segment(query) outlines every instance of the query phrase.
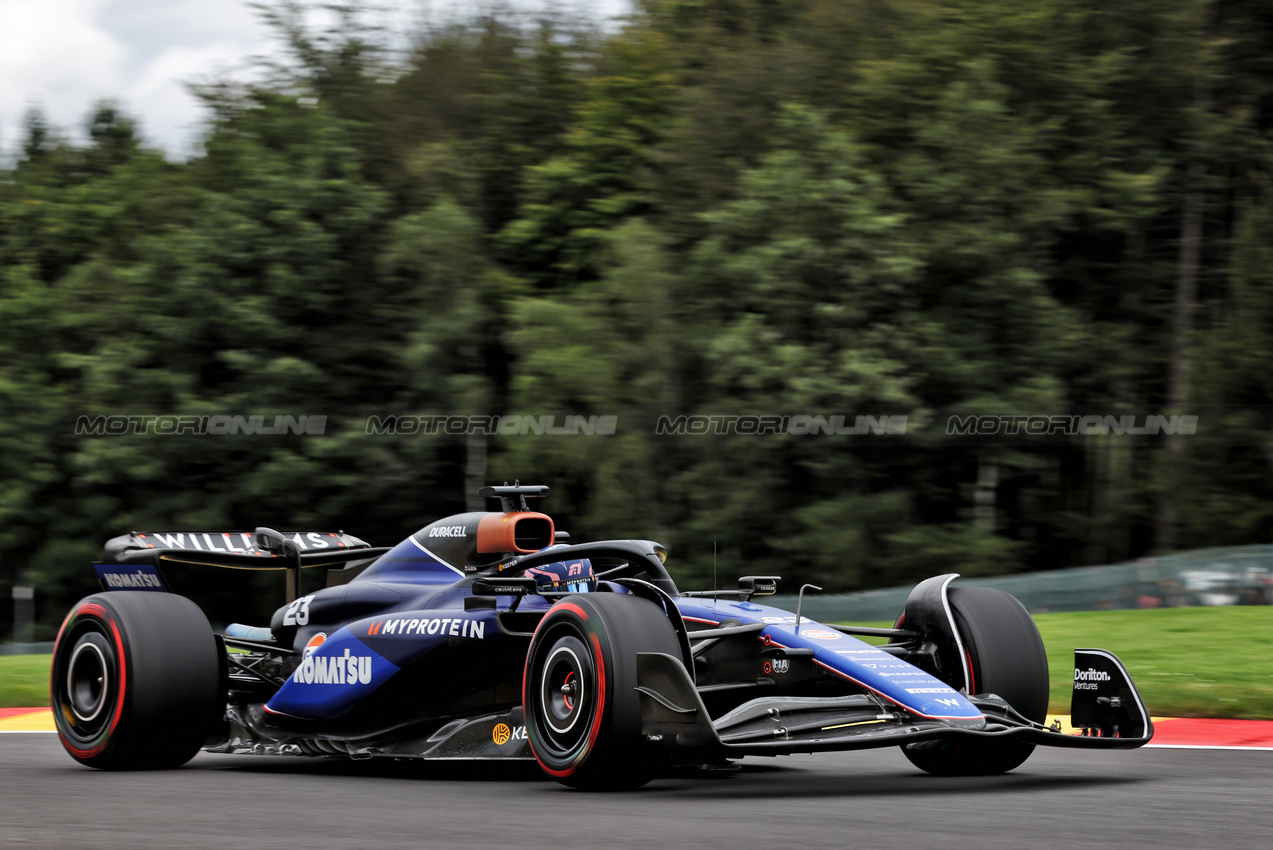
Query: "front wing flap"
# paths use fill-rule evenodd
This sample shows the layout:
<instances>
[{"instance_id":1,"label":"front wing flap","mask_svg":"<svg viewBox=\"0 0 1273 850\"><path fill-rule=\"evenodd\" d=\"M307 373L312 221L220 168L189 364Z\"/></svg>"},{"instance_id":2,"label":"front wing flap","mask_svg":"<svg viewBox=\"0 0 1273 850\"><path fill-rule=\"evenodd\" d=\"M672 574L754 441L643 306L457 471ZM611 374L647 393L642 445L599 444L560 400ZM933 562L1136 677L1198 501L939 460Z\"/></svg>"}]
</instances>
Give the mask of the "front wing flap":
<instances>
[{"instance_id":1,"label":"front wing flap","mask_svg":"<svg viewBox=\"0 0 1273 850\"><path fill-rule=\"evenodd\" d=\"M1076 748L1130 749L1142 746L1153 736L1147 713L1143 715L1143 726L1128 718L1127 703L1120 699L1118 707L1094 702L1105 692L1092 691L1092 701L1104 713L1075 717L1092 722L1079 734L1062 733L1058 727L1046 727L1022 717L1003 700L992 694L972 696L968 699L982 714L977 718L924 719L869 694L834 697L765 697L747 702L713 721L681 661L659 653L638 653L637 677L642 706L642 732L651 744L724 756L774 755L896 746L920 741L1012 737L1034 744ZM1108 690L1134 695L1134 704L1143 714L1143 705L1123 667L1111 653L1102 653L1112 659L1122 673L1100 681ZM1080 661L1087 664L1087 650L1076 651L1076 672Z\"/></svg>"}]
</instances>

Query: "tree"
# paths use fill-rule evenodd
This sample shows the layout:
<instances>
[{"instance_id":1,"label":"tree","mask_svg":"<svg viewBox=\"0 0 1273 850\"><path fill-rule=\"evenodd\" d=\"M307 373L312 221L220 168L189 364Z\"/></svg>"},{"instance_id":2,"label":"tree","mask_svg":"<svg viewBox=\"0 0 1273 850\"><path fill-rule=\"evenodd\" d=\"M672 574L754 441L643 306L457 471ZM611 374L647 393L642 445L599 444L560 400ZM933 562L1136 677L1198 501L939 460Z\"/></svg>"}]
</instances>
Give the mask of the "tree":
<instances>
[{"instance_id":1,"label":"tree","mask_svg":"<svg viewBox=\"0 0 1273 850\"><path fill-rule=\"evenodd\" d=\"M662 44L656 36L637 32L614 39L601 59L599 74L587 81L587 94L564 138L564 153L528 169L525 192L518 218L502 230L499 241L503 260L540 286L549 287L596 279L605 232L625 220L649 212L651 172L656 166L652 151L664 131L673 92L669 75L663 69Z\"/></svg>"}]
</instances>

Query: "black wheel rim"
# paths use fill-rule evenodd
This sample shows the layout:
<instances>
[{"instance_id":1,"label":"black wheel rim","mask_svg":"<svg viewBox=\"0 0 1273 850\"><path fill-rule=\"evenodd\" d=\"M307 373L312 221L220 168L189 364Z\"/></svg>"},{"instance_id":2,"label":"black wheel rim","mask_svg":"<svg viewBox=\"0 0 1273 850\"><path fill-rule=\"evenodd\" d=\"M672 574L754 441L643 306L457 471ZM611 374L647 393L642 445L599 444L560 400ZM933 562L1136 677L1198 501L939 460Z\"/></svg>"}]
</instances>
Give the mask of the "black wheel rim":
<instances>
[{"instance_id":1,"label":"black wheel rim","mask_svg":"<svg viewBox=\"0 0 1273 850\"><path fill-rule=\"evenodd\" d=\"M542 721L539 731L543 734L541 740L554 754L565 755L575 751L589 736L595 712L595 670L591 654L585 643L576 636L568 634L560 637L551 644L544 654L543 672L536 695L538 714Z\"/></svg>"},{"instance_id":2,"label":"black wheel rim","mask_svg":"<svg viewBox=\"0 0 1273 850\"><path fill-rule=\"evenodd\" d=\"M92 640L82 639L73 649L68 666L66 686L69 706L76 719L83 724L93 724L103 714L110 685L110 674L109 665L102 649Z\"/></svg>"},{"instance_id":3,"label":"black wheel rim","mask_svg":"<svg viewBox=\"0 0 1273 850\"><path fill-rule=\"evenodd\" d=\"M119 689L117 660L113 645L93 619L80 624L68 637L67 648L58 652L54 677L55 717L62 732L80 743L91 741L106 729L111 720Z\"/></svg>"}]
</instances>

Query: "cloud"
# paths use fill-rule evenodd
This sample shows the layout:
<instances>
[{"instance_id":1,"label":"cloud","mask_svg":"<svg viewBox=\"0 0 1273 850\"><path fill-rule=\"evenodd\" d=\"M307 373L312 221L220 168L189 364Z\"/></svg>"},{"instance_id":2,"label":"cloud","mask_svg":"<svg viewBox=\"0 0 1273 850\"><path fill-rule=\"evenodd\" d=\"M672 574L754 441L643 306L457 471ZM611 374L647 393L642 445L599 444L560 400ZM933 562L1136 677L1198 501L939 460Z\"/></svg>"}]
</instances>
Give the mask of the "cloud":
<instances>
[{"instance_id":1,"label":"cloud","mask_svg":"<svg viewBox=\"0 0 1273 850\"><path fill-rule=\"evenodd\" d=\"M122 101L130 113L142 116L143 136L176 155L191 153L197 139L204 112L197 99L190 93L189 83L214 77L222 72L236 70L251 51L240 42L218 41L196 47L178 46L168 48L148 62L133 78Z\"/></svg>"},{"instance_id":2,"label":"cloud","mask_svg":"<svg viewBox=\"0 0 1273 850\"><path fill-rule=\"evenodd\" d=\"M94 22L94 18L108 0L6 0L0 15L0 129L6 149L15 147L22 116L33 103L41 106L54 124L69 125L82 123L90 101L118 93L129 50L120 40Z\"/></svg>"},{"instance_id":3,"label":"cloud","mask_svg":"<svg viewBox=\"0 0 1273 850\"><path fill-rule=\"evenodd\" d=\"M84 138L84 124L96 100L113 99L140 123L143 137L176 156L190 155L195 148L203 115L199 101L188 91L187 83L244 67L249 57L277 52L280 48L247 0L0 0L0 154L13 154L21 143L23 114L31 105L40 105L51 123L78 140ZM530 10L552 8L572 14L605 18L628 11L631 0L378 0L382 21L398 31L433 15L470 14L485 5Z\"/></svg>"},{"instance_id":4,"label":"cloud","mask_svg":"<svg viewBox=\"0 0 1273 850\"><path fill-rule=\"evenodd\" d=\"M100 17L102 25L125 41L133 51L139 67L172 46L196 47L217 43L250 44L265 36L256 13L249 5L249 0L108 0Z\"/></svg>"},{"instance_id":5,"label":"cloud","mask_svg":"<svg viewBox=\"0 0 1273 850\"><path fill-rule=\"evenodd\" d=\"M4 0L0 15L0 143L5 151L14 152L20 140L22 116L32 104L43 108L50 122L77 138L83 137L83 126L96 100L113 99L140 121L143 137L176 155L189 153L196 139L202 109L186 87L187 82L242 65L249 56L266 50L268 35L245 0Z\"/></svg>"},{"instance_id":6,"label":"cloud","mask_svg":"<svg viewBox=\"0 0 1273 850\"><path fill-rule=\"evenodd\" d=\"M189 83L241 69L252 55L268 50L268 33L247 0L111 0L101 13L102 24L118 35L130 48L130 59L118 97L126 110L140 119L143 137L179 157L194 151L204 113L198 99L189 92Z\"/></svg>"}]
</instances>

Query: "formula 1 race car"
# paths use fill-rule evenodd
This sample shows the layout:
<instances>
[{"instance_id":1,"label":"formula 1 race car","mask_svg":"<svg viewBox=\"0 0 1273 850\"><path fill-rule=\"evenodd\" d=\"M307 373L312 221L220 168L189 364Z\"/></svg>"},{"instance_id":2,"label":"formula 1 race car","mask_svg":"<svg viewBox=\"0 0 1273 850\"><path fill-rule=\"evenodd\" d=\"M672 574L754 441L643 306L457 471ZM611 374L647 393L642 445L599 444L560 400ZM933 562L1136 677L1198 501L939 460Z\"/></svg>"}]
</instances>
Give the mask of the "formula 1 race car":
<instances>
[{"instance_id":1,"label":"formula 1 race car","mask_svg":"<svg viewBox=\"0 0 1273 850\"><path fill-rule=\"evenodd\" d=\"M340 532L135 533L110 540L96 568L103 590L75 604L57 636L51 678L53 712L62 744L78 762L102 769L166 768L183 764L198 752L433 759L536 760L546 774L569 786L598 789L638 787L669 768L726 766L739 757L897 746L916 767L938 775L996 774L1016 768L1038 746L1136 748L1151 740L1151 720L1127 671L1113 653L1075 649L1071 734L1046 725L1049 669L1039 633L1023 605L1001 590L955 585L955 574L930 578L913 589L894 629L822 625L795 613L755 603L778 588L776 576L744 576L733 590L680 592L667 572L665 548L648 540L611 540L568 545L550 517L527 507L547 486L485 487L481 495L502 500L502 511L462 513L430 523L392 548L376 548ZM267 627L232 624L217 635L194 602L170 592L167 578L188 565L287 570L288 598ZM327 588L298 596L302 569L327 566Z\"/></svg>"}]
</instances>

